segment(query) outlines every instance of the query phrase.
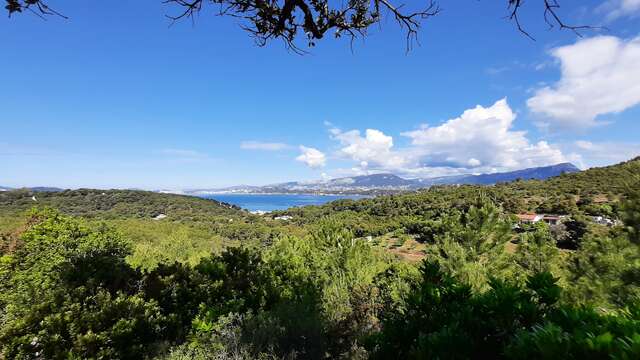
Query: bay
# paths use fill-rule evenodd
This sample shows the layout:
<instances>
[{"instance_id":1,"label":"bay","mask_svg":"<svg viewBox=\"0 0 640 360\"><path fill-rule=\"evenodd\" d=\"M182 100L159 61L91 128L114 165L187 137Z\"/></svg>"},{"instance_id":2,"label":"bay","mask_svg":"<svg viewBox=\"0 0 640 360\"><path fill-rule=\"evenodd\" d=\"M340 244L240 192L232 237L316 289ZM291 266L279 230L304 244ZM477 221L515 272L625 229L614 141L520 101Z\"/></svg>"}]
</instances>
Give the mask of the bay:
<instances>
[{"instance_id":1,"label":"bay","mask_svg":"<svg viewBox=\"0 0 640 360\"><path fill-rule=\"evenodd\" d=\"M215 200L235 205L250 211L265 211L284 210L293 207L297 207L311 205L321 205L333 201L341 199L361 199L369 197L362 195L325 195L303 194L208 194L206 195L201 195L201 197Z\"/></svg>"}]
</instances>

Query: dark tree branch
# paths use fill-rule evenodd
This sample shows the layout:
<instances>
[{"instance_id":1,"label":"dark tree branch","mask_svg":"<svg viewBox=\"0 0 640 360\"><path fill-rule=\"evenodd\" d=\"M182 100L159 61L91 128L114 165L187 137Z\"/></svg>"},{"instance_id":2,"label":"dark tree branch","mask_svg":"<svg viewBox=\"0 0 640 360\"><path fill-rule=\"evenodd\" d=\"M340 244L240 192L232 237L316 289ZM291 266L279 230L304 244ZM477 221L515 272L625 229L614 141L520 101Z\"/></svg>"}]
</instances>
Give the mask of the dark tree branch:
<instances>
[{"instance_id":1,"label":"dark tree branch","mask_svg":"<svg viewBox=\"0 0 640 360\"><path fill-rule=\"evenodd\" d=\"M401 28L406 28L407 34L407 52L411 49L412 40L415 39L417 42L417 36L420 25L420 21L429 17L437 15L440 11L440 7L431 0L428 5L424 10L408 14L404 14L400 11L400 7L396 8L386 0L380 0L381 3L393 14L396 20L400 25Z\"/></svg>"},{"instance_id":2,"label":"dark tree branch","mask_svg":"<svg viewBox=\"0 0 640 360\"><path fill-rule=\"evenodd\" d=\"M6 5L5 6L10 16L14 13L20 13L26 10L31 12L42 18L46 16L58 16L67 19L67 17L56 11L52 9L42 0L5 0Z\"/></svg>"},{"instance_id":3,"label":"dark tree branch","mask_svg":"<svg viewBox=\"0 0 640 360\"><path fill-rule=\"evenodd\" d=\"M414 42L418 43L418 34L422 21L440 13L440 9L435 0L419 0L424 2L419 8L412 11L405 11L404 5L395 3L403 0L341 0L342 6L339 1L321 0L160 0L165 4L174 6L180 10L174 15L165 15L173 22L186 18L194 19L207 5L219 5L217 15L234 17L241 20L240 26L251 35L260 47L275 39L283 40L288 48L297 53L306 53L296 44L302 35L306 37L309 47L314 46L316 41L324 38L329 31L336 37L349 36L353 45L354 39L366 37L368 28L375 23L380 24L384 15L391 15L406 33L407 51L411 49ZM61 14L47 6L45 0L5 0L9 15L27 10L43 18L52 15L66 18ZM560 6L557 0L536 0L544 3L544 21L551 27L557 26L560 30L569 29L581 37L580 30L594 28L590 26L575 26L564 23L558 13ZM507 0L509 12L508 18L516 24L518 31L531 39L534 39L522 26L519 15L525 2L524 0Z\"/></svg>"},{"instance_id":4,"label":"dark tree branch","mask_svg":"<svg viewBox=\"0 0 640 360\"><path fill-rule=\"evenodd\" d=\"M509 6L512 10L510 15L509 18L515 22L517 27L520 32L530 39L535 41L535 39L522 27L518 16L520 8L522 4L523 3L519 0L509 0Z\"/></svg>"},{"instance_id":5,"label":"dark tree branch","mask_svg":"<svg viewBox=\"0 0 640 360\"><path fill-rule=\"evenodd\" d=\"M559 10L560 6L557 0L543 0L544 8L543 16L545 21L549 26L551 28L557 26L562 30L572 30L577 36L582 37L580 30L589 30L602 29L604 28L585 25L576 26L567 24L563 22L557 12ZM536 40L526 31L525 31L520 22L518 15L524 3L524 0L509 0L508 7L511 11L509 18L515 22L518 30L526 36L533 40Z\"/></svg>"}]
</instances>

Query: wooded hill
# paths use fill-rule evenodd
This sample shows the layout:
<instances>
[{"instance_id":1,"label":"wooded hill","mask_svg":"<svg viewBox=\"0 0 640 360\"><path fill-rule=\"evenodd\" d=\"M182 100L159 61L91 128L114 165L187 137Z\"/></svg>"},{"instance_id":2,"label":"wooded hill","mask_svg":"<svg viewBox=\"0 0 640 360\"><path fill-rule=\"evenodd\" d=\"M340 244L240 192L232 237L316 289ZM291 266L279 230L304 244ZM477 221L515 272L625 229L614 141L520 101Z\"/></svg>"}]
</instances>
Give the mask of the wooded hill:
<instances>
[{"instance_id":1,"label":"wooded hill","mask_svg":"<svg viewBox=\"0 0 640 360\"><path fill-rule=\"evenodd\" d=\"M211 200L188 196L136 190L101 190L89 189L67 190L56 192L44 192L27 189L0 192L0 210L7 212L25 211L32 207L53 207L66 214L91 218L109 219L122 218L152 218L162 214L171 214L172 218L183 220L196 220L216 216L243 216L247 214L236 206Z\"/></svg>"},{"instance_id":2,"label":"wooded hill","mask_svg":"<svg viewBox=\"0 0 640 360\"><path fill-rule=\"evenodd\" d=\"M153 267L163 261L178 261L195 263L202 257L230 246L259 246L284 233L296 233L295 229L286 229L286 225L251 214L233 205L196 197L136 190L100 190L90 189L68 190L57 192L40 192L27 189L0 192L0 237L7 239L11 238L24 227L25 213L32 208L51 208L64 214L81 217L95 223L104 223L117 229L127 238L133 242L134 250L128 261L138 266Z\"/></svg>"},{"instance_id":3,"label":"wooded hill","mask_svg":"<svg viewBox=\"0 0 640 360\"><path fill-rule=\"evenodd\" d=\"M274 216L291 215L298 224L311 223L325 216L334 216L343 219L363 235L379 234L396 229L404 222L413 217L435 217L452 209L464 210L476 202L482 197L487 198L503 208L505 212L513 214L530 212L565 215L600 215L617 217L621 197L640 184L640 157L622 163L610 166L590 169L576 173L565 174L544 180L521 180L489 186L472 185L452 186L435 186L425 190L359 200L339 200L320 206L311 206L300 208L293 208L274 214Z\"/></svg>"},{"instance_id":4,"label":"wooded hill","mask_svg":"<svg viewBox=\"0 0 640 360\"><path fill-rule=\"evenodd\" d=\"M640 358L640 188L637 181L640 158L622 164L542 181L521 181L493 186L442 186L419 192L355 201L340 201L322 206L291 209L292 221L275 220L275 214L260 217L207 200L173 195L131 191L80 190L49 194L15 191L2 194L0 225L9 230L0 237L0 359L77 359L94 358L195 360L244 359L633 359ZM551 227L543 223L515 227L514 211L547 209L570 214L564 224ZM391 238L421 244L421 263L398 261L393 247L381 240ZM605 212L621 222L610 227L589 222L584 215ZM59 207L70 216L49 208L23 212L35 203ZM161 213L168 218L154 220Z\"/></svg>"}]
</instances>

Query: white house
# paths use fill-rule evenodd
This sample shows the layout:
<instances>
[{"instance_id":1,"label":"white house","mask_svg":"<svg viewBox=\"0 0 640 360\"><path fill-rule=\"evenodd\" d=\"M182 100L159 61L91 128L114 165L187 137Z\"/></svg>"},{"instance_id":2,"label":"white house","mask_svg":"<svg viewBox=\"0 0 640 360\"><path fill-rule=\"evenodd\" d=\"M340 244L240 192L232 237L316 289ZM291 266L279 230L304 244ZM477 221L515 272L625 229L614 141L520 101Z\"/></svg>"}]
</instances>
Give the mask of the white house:
<instances>
[{"instance_id":1,"label":"white house","mask_svg":"<svg viewBox=\"0 0 640 360\"><path fill-rule=\"evenodd\" d=\"M152 219L155 220L161 220L166 218L168 216L164 214L158 214L157 216Z\"/></svg>"},{"instance_id":2,"label":"white house","mask_svg":"<svg viewBox=\"0 0 640 360\"><path fill-rule=\"evenodd\" d=\"M529 224L536 223L544 218L544 216L539 214L517 214L516 217L518 218L519 222L525 224Z\"/></svg>"}]
</instances>

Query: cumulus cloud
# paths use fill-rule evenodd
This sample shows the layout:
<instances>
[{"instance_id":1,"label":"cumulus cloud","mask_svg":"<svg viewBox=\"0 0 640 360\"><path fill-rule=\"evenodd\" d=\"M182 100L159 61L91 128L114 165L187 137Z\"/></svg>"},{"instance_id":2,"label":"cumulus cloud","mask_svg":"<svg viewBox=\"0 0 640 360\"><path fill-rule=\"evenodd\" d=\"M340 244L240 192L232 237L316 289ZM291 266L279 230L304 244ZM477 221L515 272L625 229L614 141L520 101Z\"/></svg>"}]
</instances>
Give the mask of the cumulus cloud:
<instances>
[{"instance_id":1,"label":"cumulus cloud","mask_svg":"<svg viewBox=\"0 0 640 360\"><path fill-rule=\"evenodd\" d=\"M339 151L339 155L352 160L357 161L360 168L365 169L369 167L390 169L401 168L407 161L406 157L392 150L393 144L393 138L376 129L366 129L364 137L358 130L354 130L343 132L336 128L332 128L330 131L334 140L337 140L343 146Z\"/></svg>"},{"instance_id":2,"label":"cumulus cloud","mask_svg":"<svg viewBox=\"0 0 640 360\"><path fill-rule=\"evenodd\" d=\"M250 141L244 141L240 143L240 148L246 150L250 150L273 151L277 151L284 150L290 148L290 146L286 144L282 143L272 142Z\"/></svg>"},{"instance_id":3,"label":"cumulus cloud","mask_svg":"<svg viewBox=\"0 0 640 360\"><path fill-rule=\"evenodd\" d=\"M524 131L514 131L512 127L516 116L508 104L506 98L498 101L489 107L480 106L464 111L461 116L447 121L439 126L433 127L424 124L420 129L403 133L406 137L410 138L414 148L413 153L418 153L421 165L428 166L441 166L490 169L510 169L545 165L562 162L566 159L558 148L544 141L533 143L529 141Z\"/></svg>"},{"instance_id":4,"label":"cumulus cloud","mask_svg":"<svg viewBox=\"0 0 640 360\"><path fill-rule=\"evenodd\" d=\"M325 154L317 149L309 147L301 146L299 148L301 153L296 159L296 160L304 163L308 166L312 168L320 168L325 166L326 162L326 158Z\"/></svg>"},{"instance_id":5,"label":"cumulus cloud","mask_svg":"<svg viewBox=\"0 0 640 360\"><path fill-rule=\"evenodd\" d=\"M339 157L353 161L355 166L348 170L354 174L386 171L413 176L440 176L474 172L493 172L553 164L568 161L557 146L544 141L532 142L526 137L526 132L513 130L513 125L516 115L509 106L506 99L501 99L489 107L480 106L464 111L462 115L436 126L422 125L419 129L400 133L411 142L406 146L395 149L393 138L379 130L367 129L363 135L358 130L342 131L334 127L329 130L332 138L340 143L340 147L337 153Z\"/></svg>"},{"instance_id":6,"label":"cumulus cloud","mask_svg":"<svg viewBox=\"0 0 640 360\"><path fill-rule=\"evenodd\" d=\"M534 113L540 114L543 118L540 125L579 128L591 127L598 124L597 116L621 112L640 103L640 36L630 40L625 40L612 36L599 36L592 38L581 40L572 45L556 48L550 53L561 63L561 79L552 86L546 86L536 90L535 95L527 100L528 107Z\"/></svg>"},{"instance_id":7,"label":"cumulus cloud","mask_svg":"<svg viewBox=\"0 0 640 360\"><path fill-rule=\"evenodd\" d=\"M640 12L640 0L608 0L596 9L600 12L605 12L607 20L611 21L621 17L628 16L637 16Z\"/></svg>"}]
</instances>

